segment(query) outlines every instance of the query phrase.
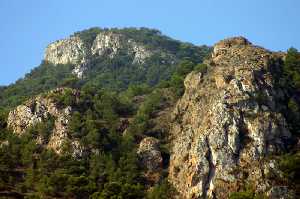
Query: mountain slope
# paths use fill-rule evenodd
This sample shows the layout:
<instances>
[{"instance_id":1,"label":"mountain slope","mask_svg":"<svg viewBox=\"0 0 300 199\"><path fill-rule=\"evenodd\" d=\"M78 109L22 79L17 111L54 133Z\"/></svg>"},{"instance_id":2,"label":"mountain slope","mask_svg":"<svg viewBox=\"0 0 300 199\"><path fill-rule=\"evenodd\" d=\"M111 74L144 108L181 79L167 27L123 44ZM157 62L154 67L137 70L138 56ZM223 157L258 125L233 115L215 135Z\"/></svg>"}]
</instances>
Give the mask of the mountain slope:
<instances>
[{"instance_id":1,"label":"mountain slope","mask_svg":"<svg viewBox=\"0 0 300 199\"><path fill-rule=\"evenodd\" d=\"M231 199L256 199L261 198L284 199L297 198L300 192L300 161L299 144L300 102L299 98L300 54L294 48L285 53L276 53L254 45L241 36L220 41L214 46L212 54L205 59L203 63L199 63L210 49L206 47L201 48L169 39L155 30L143 29L93 29L73 34L70 38L55 42L47 48L44 63L14 85L3 88L0 110L0 197L19 198L81 198L112 199L117 198L144 199L190 199L194 198Z\"/></svg>"},{"instance_id":2,"label":"mountain slope","mask_svg":"<svg viewBox=\"0 0 300 199\"><path fill-rule=\"evenodd\" d=\"M114 89L115 90L123 90L132 84L147 84L151 86L155 85L164 80L169 80L176 67L180 61L186 58L195 63L201 63L204 57L209 54L211 48L204 46L198 47L191 44L180 42L163 35L159 31L145 28L108 29L92 28L84 31L78 32L66 39L57 41L49 45L45 51L45 60L22 79L18 80L15 84L6 87L0 95L1 102L0 106L14 106L34 95L61 86L67 86L75 88L80 88L86 86L90 86Z\"/></svg>"}]
</instances>

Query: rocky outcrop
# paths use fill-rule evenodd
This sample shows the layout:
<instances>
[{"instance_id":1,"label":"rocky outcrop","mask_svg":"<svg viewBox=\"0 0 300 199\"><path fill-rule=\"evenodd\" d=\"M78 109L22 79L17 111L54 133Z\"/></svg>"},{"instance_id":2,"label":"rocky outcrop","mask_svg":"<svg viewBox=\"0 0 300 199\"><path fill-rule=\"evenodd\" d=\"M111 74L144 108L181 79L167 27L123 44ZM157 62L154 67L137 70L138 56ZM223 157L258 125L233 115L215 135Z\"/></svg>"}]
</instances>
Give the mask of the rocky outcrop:
<instances>
[{"instance_id":1,"label":"rocky outcrop","mask_svg":"<svg viewBox=\"0 0 300 199\"><path fill-rule=\"evenodd\" d=\"M140 156L143 166L149 170L154 171L160 170L162 167L162 158L161 153L159 150L159 140L155 138L151 137L146 137L140 142L138 150L138 155Z\"/></svg>"},{"instance_id":2,"label":"rocky outcrop","mask_svg":"<svg viewBox=\"0 0 300 199\"><path fill-rule=\"evenodd\" d=\"M69 38L57 41L49 45L46 50L45 55L45 60L54 64L73 64L74 66L73 73L82 79L84 73L87 68L87 65L91 57L108 57L112 59L119 53L124 52L133 58L133 64L144 64L147 58L148 58L154 54L143 45L121 34L114 33L109 31L103 31L97 35L90 48L79 36L72 36Z\"/></svg>"},{"instance_id":3,"label":"rocky outcrop","mask_svg":"<svg viewBox=\"0 0 300 199\"><path fill-rule=\"evenodd\" d=\"M277 55L262 48L252 45L247 39L239 37L223 40L215 45L212 58L205 63L210 66L207 74L193 72L187 76L184 83L186 88L185 93L178 102L173 114L173 126L171 130L172 140L172 147L169 171L169 180L181 194L180 198L227 198L229 193L240 190L246 183L252 184L257 192L266 193L272 189L274 183L266 177L268 172L279 172L274 161L266 157L286 150L290 135L285 119L280 112L281 108L280 104L276 103L283 95L281 90L274 87L274 80L270 68L276 66Z\"/></svg>"},{"instance_id":4,"label":"rocky outcrop","mask_svg":"<svg viewBox=\"0 0 300 199\"><path fill-rule=\"evenodd\" d=\"M49 140L44 140L43 136L37 138L37 143L41 144L45 144L47 148L52 149L58 153L62 153L63 144L70 141L74 153L73 155L77 157L82 156L83 150L80 145L76 140L69 140L68 129L68 124L71 116L72 110L72 106L62 107L50 96L57 95L63 95L67 89L59 88L48 93L47 96L43 95L38 96L17 107L9 113L8 120L8 127L12 129L17 135L21 136L31 127L33 127L37 124L49 120L50 117L54 118L54 125L52 134L50 136ZM80 94L76 91L72 89L72 94L74 98Z\"/></svg>"},{"instance_id":5,"label":"rocky outcrop","mask_svg":"<svg viewBox=\"0 0 300 199\"><path fill-rule=\"evenodd\" d=\"M57 65L58 64L71 64L75 65L73 72L75 74L80 78L81 78L85 69L85 65L87 54L88 56L89 50L81 39L77 36L72 36L69 38L65 39L56 41L56 42L50 44L46 49L45 55L44 59L47 61Z\"/></svg>"},{"instance_id":6,"label":"rocky outcrop","mask_svg":"<svg viewBox=\"0 0 300 199\"><path fill-rule=\"evenodd\" d=\"M140 142L139 147L137 152L141 162L142 168L143 166L146 170L146 171L145 175L148 181L155 183L156 181L157 183L160 178L160 173L162 169L163 164L163 160L162 155L159 149L159 140L155 138L151 137L146 137Z\"/></svg>"},{"instance_id":7,"label":"rocky outcrop","mask_svg":"<svg viewBox=\"0 0 300 199\"><path fill-rule=\"evenodd\" d=\"M85 46L83 41L77 36L76 36L69 37L71 38L56 41L56 42L50 44L46 49L45 56L45 60L46 60L53 63L54 64L69 64L67 63L76 64L81 63L83 62L83 58L87 55L87 50Z\"/></svg>"},{"instance_id":8,"label":"rocky outcrop","mask_svg":"<svg viewBox=\"0 0 300 199\"><path fill-rule=\"evenodd\" d=\"M122 46L123 40L122 42L122 37L120 34L110 33L105 34L101 33L96 37L96 38L93 43L93 45L91 49L92 53L92 54L101 56L103 55L107 55L111 58L113 58L117 53Z\"/></svg>"},{"instance_id":9,"label":"rocky outcrop","mask_svg":"<svg viewBox=\"0 0 300 199\"><path fill-rule=\"evenodd\" d=\"M94 41L92 46L91 51L93 55L103 56L105 55L111 57L109 58L114 58L116 55L122 51L134 57L133 62L134 63L143 64L146 60L146 59L152 55L151 51L146 49L146 47L140 44L139 44L133 40L125 37L124 35L111 32L105 32L98 34L98 35Z\"/></svg>"}]
</instances>

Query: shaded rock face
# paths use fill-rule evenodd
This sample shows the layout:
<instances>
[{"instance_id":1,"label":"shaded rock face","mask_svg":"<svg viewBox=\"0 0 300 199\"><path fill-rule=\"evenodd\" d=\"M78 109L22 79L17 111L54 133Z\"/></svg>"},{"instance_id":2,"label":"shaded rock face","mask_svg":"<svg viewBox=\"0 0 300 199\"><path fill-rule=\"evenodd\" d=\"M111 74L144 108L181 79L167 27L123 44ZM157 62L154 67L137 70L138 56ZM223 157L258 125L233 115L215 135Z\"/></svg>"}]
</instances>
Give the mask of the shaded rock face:
<instances>
[{"instance_id":1,"label":"shaded rock face","mask_svg":"<svg viewBox=\"0 0 300 199\"><path fill-rule=\"evenodd\" d=\"M92 56L103 56L113 58L122 51L133 57L133 64L141 64L145 63L146 59L150 57L153 53L144 46L132 40L127 38L123 35L107 31L99 33L93 42L91 47L87 47L87 45L81 40L79 36L72 36L69 38L57 41L49 45L46 50L45 55L45 60L50 62L54 64L71 64L75 65L73 72L76 75L80 78L82 78L84 73L87 68L86 66L88 62Z\"/></svg>"},{"instance_id":2,"label":"shaded rock face","mask_svg":"<svg viewBox=\"0 0 300 199\"><path fill-rule=\"evenodd\" d=\"M42 137L37 138L37 144L45 144L47 148L52 149L58 154L62 152L63 144L69 140L68 131L68 125L71 115L72 111L72 107L68 106L63 108L59 106L54 101L51 97L37 96L37 97L28 101L22 105L17 107L9 113L8 120L8 127L12 129L17 135L21 136L25 133L27 129L41 122L46 121L51 117L54 118L54 124L53 131L47 143L44 142ZM79 157L83 154L83 150L78 141L72 139L71 144L73 152L73 156ZM50 92L49 95L54 94L62 94L66 91L62 88L58 88ZM75 91L73 91L74 97L79 94Z\"/></svg>"},{"instance_id":3,"label":"shaded rock face","mask_svg":"<svg viewBox=\"0 0 300 199\"><path fill-rule=\"evenodd\" d=\"M142 140L139 145L138 154L141 158L142 163L147 169L152 171L156 171L162 168L162 158L161 153L159 150L159 140L155 138L151 137L147 137Z\"/></svg>"},{"instance_id":4,"label":"shaded rock face","mask_svg":"<svg viewBox=\"0 0 300 199\"><path fill-rule=\"evenodd\" d=\"M160 178L160 171L162 170L163 160L162 155L159 149L159 140L155 138L151 137L146 137L140 142L139 147L137 152L141 162L141 165L147 170L145 174L145 175L148 180L148 181L157 182Z\"/></svg>"},{"instance_id":5,"label":"shaded rock face","mask_svg":"<svg viewBox=\"0 0 300 199\"><path fill-rule=\"evenodd\" d=\"M272 182L265 177L270 170L276 170L276 164L264 157L284 151L291 136L284 118L280 112L280 105L275 102L283 96L282 91L275 88L273 84L274 80L270 71L271 60L277 60L276 55L264 49L254 46L244 38L238 37L221 41L215 45L212 57L207 63L210 69L207 74L192 72L185 79L185 94L178 102L173 114L173 125L171 130L172 140L172 147L169 171L169 180L181 194L181 198L227 198L229 193L237 190L244 185L246 181L252 183L258 192L265 192L272 189Z\"/></svg>"}]
</instances>

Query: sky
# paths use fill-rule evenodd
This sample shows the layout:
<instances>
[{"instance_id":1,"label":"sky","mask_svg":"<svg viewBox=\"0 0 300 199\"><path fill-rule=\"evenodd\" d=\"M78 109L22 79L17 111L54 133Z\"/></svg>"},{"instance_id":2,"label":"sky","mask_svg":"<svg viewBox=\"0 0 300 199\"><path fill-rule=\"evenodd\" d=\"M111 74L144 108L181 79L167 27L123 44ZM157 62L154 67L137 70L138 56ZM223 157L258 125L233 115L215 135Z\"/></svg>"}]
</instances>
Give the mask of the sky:
<instances>
[{"instance_id":1,"label":"sky","mask_svg":"<svg viewBox=\"0 0 300 199\"><path fill-rule=\"evenodd\" d=\"M222 39L233 36L243 36L247 38L253 43L274 51L285 51L292 46L300 50L300 0L294 0L0 0L0 85L7 85L22 77L32 69L41 63L46 46L53 41L67 37L74 32L92 27L146 27L159 29L165 34L176 39L200 45L212 45Z\"/></svg>"}]
</instances>

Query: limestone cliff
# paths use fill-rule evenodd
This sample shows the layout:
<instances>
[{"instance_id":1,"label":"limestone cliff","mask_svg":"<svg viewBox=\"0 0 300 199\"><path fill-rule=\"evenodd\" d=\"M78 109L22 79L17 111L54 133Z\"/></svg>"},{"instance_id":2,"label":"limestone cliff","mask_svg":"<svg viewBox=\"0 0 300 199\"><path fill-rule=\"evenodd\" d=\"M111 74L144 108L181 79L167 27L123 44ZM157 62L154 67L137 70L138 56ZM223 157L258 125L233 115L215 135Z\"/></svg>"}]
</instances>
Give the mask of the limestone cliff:
<instances>
[{"instance_id":1,"label":"limestone cliff","mask_svg":"<svg viewBox=\"0 0 300 199\"><path fill-rule=\"evenodd\" d=\"M46 49L45 55L44 59L54 64L70 64L74 65L73 73L80 78L82 78L85 71L88 68L86 67L88 63L93 57L108 57L112 59L120 52L124 52L128 55L133 57L133 64L143 64L153 53L142 44L131 39L121 34L115 33L108 31L103 31L98 34L90 46L85 42L78 36L72 36L66 39L60 40L53 43L49 45Z\"/></svg>"},{"instance_id":2,"label":"limestone cliff","mask_svg":"<svg viewBox=\"0 0 300 199\"><path fill-rule=\"evenodd\" d=\"M63 144L69 141L72 148L73 155L77 157L82 155L83 150L78 141L74 140L69 140L68 129L68 124L71 116L72 110L72 106L62 107L50 96L57 95L61 95L65 93L67 89L59 88L49 92L47 95L40 95L32 99L17 107L9 113L8 120L8 127L12 129L17 135L21 136L31 127L33 127L37 124L50 119L50 117L54 118L54 125L52 134L50 136L49 140L45 140L45 138L38 134L37 141L38 144L46 145L47 148L52 149L57 153L61 153L63 148ZM79 94L74 90L72 90L72 94L74 98Z\"/></svg>"},{"instance_id":3,"label":"limestone cliff","mask_svg":"<svg viewBox=\"0 0 300 199\"><path fill-rule=\"evenodd\" d=\"M173 114L173 126L171 131L172 141L172 147L169 172L169 180L181 194L180 198L227 198L230 192L237 191L246 184L251 184L257 192L272 194L277 187L266 176L271 172L279 172L275 161L269 159L270 155L279 153L286 150L288 141L291 136L284 117L280 112L282 106L277 102L283 96L282 91L274 86L274 78L271 72L271 67L276 67L276 60L280 60L276 54L262 48L253 45L243 37L237 37L221 41L214 46L214 51L210 60L206 61L209 69L206 73L193 72L187 76L184 83L186 88L185 93L178 102Z\"/></svg>"}]
</instances>

